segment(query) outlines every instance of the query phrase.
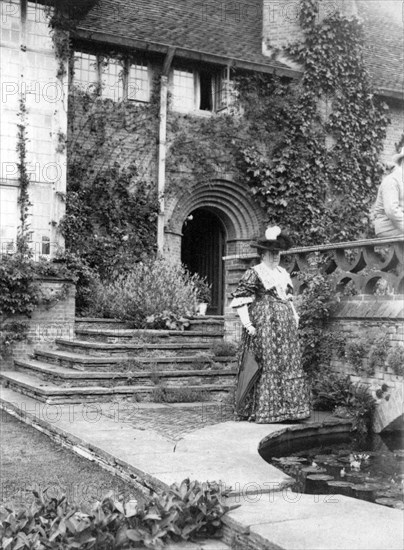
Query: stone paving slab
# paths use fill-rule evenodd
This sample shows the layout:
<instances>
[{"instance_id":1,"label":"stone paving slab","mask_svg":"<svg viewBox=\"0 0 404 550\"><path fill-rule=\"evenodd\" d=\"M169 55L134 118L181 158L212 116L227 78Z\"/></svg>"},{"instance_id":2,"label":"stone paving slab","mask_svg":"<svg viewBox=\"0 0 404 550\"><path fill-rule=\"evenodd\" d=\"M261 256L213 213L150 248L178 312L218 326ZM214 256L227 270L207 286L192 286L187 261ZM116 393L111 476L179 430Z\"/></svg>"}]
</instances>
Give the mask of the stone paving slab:
<instances>
[{"instance_id":1,"label":"stone paving slab","mask_svg":"<svg viewBox=\"0 0 404 550\"><path fill-rule=\"evenodd\" d=\"M309 495L294 493L287 489L283 491L262 496L257 502L242 501L241 507L228 513L225 518L225 523L242 532L248 530L250 539L262 545L271 540L271 544L265 548L280 548L290 550L378 550L382 549L403 550L403 515L402 511L339 495ZM232 502L236 503L241 501L236 498Z\"/></svg>"},{"instance_id":2,"label":"stone paving slab","mask_svg":"<svg viewBox=\"0 0 404 550\"><path fill-rule=\"evenodd\" d=\"M402 512L378 505L338 495L338 502L331 504L329 495L315 503L315 496L288 493L286 488L293 480L278 469L264 462L258 454L259 442L269 435L285 429L286 425L276 424L270 425L225 421L223 411L213 405L212 417L206 419L198 406L172 406L136 403L121 410L116 404L62 405L49 406L7 388L1 388L0 405L15 412L40 429L45 428L47 433L57 441L73 444L73 449L122 476L155 487L164 487L187 477L201 481L221 481L226 488L232 486L241 508L232 511L223 519L232 533L241 533L249 539L241 548L304 550L358 550L382 548L386 550L402 548ZM189 433L183 421L185 416L192 425L193 431ZM133 416L126 418L122 411L134 408Z\"/></svg>"},{"instance_id":3,"label":"stone paving slab","mask_svg":"<svg viewBox=\"0 0 404 550\"><path fill-rule=\"evenodd\" d=\"M154 431L173 441L177 441L183 438L183 436L201 428L233 419L233 413L230 407L212 403L201 403L191 407L187 404L184 406L177 405L176 407L163 405L158 408L149 407L148 410L144 408L141 403L128 405L124 403L119 407L119 421L129 424L134 427L141 425L146 429ZM103 414L110 418L115 417L116 411L103 410Z\"/></svg>"}]
</instances>

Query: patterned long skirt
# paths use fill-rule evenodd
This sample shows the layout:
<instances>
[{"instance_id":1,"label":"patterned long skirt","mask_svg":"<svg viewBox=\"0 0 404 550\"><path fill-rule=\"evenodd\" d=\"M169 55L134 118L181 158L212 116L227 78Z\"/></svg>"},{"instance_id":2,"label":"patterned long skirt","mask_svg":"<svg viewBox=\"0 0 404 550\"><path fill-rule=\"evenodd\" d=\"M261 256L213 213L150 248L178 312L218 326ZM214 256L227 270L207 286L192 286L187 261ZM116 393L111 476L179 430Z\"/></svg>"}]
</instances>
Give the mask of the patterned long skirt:
<instances>
[{"instance_id":1,"label":"patterned long skirt","mask_svg":"<svg viewBox=\"0 0 404 550\"><path fill-rule=\"evenodd\" d=\"M310 394L306 378L301 366L301 359L298 332L290 302L276 300L268 295L265 295L250 306L250 319L257 330L256 336L250 337L243 329L241 358L245 345L253 352L258 363L261 367L261 373L256 383L249 392L237 412L238 419L254 421L258 423L268 423L302 419L310 417Z\"/></svg>"}]
</instances>

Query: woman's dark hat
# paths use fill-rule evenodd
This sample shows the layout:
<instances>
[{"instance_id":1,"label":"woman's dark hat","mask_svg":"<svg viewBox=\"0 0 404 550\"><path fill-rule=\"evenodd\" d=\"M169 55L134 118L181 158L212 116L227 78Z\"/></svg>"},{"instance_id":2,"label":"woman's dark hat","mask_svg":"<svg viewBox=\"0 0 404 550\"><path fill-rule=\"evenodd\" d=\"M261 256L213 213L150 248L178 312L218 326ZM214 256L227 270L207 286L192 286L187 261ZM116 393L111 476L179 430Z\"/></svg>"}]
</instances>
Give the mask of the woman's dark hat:
<instances>
[{"instance_id":1,"label":"woman's dark hat","mask_svg":"<svg viewBox=\"0 0 404 550\"><path fill-rule=\"evenodd\" d=\"M264 235L252 242L250 246L254 248L261 250L271 250L275 251L286 250L292 247L292 241L286 233L282 231L280 227L276 226L272 226L267 228Z\"/></svg>"}]
</instances>

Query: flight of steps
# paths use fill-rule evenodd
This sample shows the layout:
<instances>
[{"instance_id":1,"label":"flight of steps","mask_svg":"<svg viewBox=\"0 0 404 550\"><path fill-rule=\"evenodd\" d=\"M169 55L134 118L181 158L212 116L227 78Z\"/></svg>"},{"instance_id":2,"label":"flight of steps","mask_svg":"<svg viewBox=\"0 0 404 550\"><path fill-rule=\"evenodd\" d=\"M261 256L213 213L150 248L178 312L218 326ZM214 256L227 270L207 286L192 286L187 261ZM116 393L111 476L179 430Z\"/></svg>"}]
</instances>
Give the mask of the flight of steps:
<instances>
[{"instance_id":1,"label":"flight of steps","mask_svg":"<svg viewBox=\"0 0 404 550\"><path fill-rule=\"evenodd\" d=\"M157 390L171 393L181 391L202 392L205 400L223 400L234 387L236 371L236 358L232 356L213 356L212 349L215 343L223 341L223 316L192 318L186 331L146 330L130 329L125 323L113 320L85 319L76 321L74 340L58 339L52 348L36 348L32 356L14 362L14 369L0 372L0 381L4 386L49 404L60 404L122 400L139 401L155 400Z\"/></svg>"}]
</instances>

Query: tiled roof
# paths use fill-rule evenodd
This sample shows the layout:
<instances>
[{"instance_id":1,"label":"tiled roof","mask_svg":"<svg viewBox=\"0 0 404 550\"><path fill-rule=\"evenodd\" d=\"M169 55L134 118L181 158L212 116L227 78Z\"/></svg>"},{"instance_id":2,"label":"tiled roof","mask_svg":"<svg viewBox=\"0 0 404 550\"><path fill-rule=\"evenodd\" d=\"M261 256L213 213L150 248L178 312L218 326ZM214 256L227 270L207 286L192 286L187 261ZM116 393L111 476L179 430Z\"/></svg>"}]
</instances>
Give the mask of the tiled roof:
<instances>
[{"instance_id":1,"label":"tiled roof","mask_svg":"<svg viewBox=\"0 0 404 550\"><path fill-rule=\"evenodd\" d=\"M100 0L99 4L89 12L81 22L79 29L92 32L105 33L116 38L136 39L150 43L165 45L247 62L282 68L287 66L262 54L262 32L263 0L245 0L238 2L211 0ZM402 0L357 0L358 15L363 19L366 39L365 60L376 88L381 88L398 92L404 92L403 66L404 62L404 46L403 23L399 8ZM387 5L393 6L392 11Z\"/></svg>"},{"instance_id":2,"label":"tiled roof","mask_svg":"<svg viewBox=\"0 0 404 550\"><path fill-rule=\"evenodd\" d=\"M404 39L403 6L401 0L361 0L357 2L358 8L358 15L363 19L365 35L365 61L376 88L397 91L404 95Z\"/></svg>"},{"instance_id":3,"label":"tiled roof","mask_svg":"<svg viewBox=\"0 0 404 550\"><path fill-rule=\"evenodd\" d=\"M269 57L262 54L262 22L263 0L245 0L238 2L211 0L100 0L98 6L90 11L80 24L79 28L96 32L100 32L157 43L243 61L287 68L283 63L272 61Z\"/></svg>"}]
</instances>

